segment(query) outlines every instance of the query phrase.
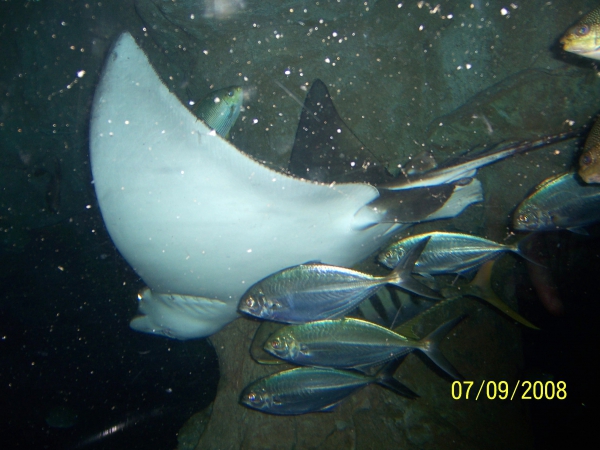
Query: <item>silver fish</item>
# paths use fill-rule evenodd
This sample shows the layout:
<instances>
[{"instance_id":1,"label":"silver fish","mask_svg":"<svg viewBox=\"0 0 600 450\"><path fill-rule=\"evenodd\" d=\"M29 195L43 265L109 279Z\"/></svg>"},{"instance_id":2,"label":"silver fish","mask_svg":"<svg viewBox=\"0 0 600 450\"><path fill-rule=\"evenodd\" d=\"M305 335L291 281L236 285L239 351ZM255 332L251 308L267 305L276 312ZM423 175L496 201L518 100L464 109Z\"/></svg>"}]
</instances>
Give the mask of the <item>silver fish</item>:
<instances>
[{"instance_id":1,"label":"silver fish","mask_svg":"<svg viewBox=\"0 0 600 450\"><path fill-rule=\"evenodd\" d=\"M461 316L442 325L424 338L419 340L410 339L386 328L363 320L351 318L313 322L307 324L286 326L271 335L265 344L264 349L275 356L297 365L304 365L339 368L344 369L366 367L381 364L409 353L415 350L420 350L432 360L439 367L455 379L463 379L439 350L439 342L466 316Z\"/></svg>"},{"instance_id":2,"label":"silver fish","mask_svg":"<svg viewBox=\"0 0 600 450\"><path fill-rule=\"evenodd\" d=\"M545 231L567 229L579 233L587 234L583 227L600 221L600 186L583 184L578 178L576 172L570 172L555 176L544 181L536 187L533 193L523 200L516 210L513 219L513 226L516 230Z\"/></svg>"},{"instance_id":3,"label":"silver fish","mask_svg":"<svg viewBox=\"0 0 600 450\"><path fill-rule=\"evenodd\" d=\"M243 88L239 86L231 86L226 88L220 89L212 92L196 104L193 109L194 114L219 135L223 137L227 137L230 130L236 121L240 113L243 102Z\"/></svg>"},{"instance_id":4,"label":"silver fish","mask_svg":"<svg viewBox=\"0 0 600 450\"><path fill-rule=\"evenodd\" d=\"M240 403L250 408L271 414L282 415L294 415L331 409L349 395L370 384L376 383L400 395L410 398L415 398L419 396L393 378L393 372L397 365L385 367L373 377L354 371L343 371L331 369L302 367L276 373L256 381L245 388L240 397Z\"/></svg>"},{"instance_id":5,"label":"silver fish","mask_svg":"<svg viewBox=\"0 0 600 450\"><path fill-rule=\"evenodd\" d=\"M431 238L415 264L414 273L425 274L462 273L475 268L487 261L495 257L500 253L510 251L527 258L518 245L505 245L483 238L466 234L458 233L438 232L436 231L407 237L387 247L378 257L379 262L388 267L394 267L401 258L412 248L426 238Z\"/></svg>"},{"instance_id":6,"label":"silver fish","mask_svg":"<svg viewBox=\"0 0 600 450\"><path fill-rule=\"evenodd\" d=\"M342 317L382 286L389 283L423 296L436 299L442 298L428 287L416 281L411 274L414 264L428 241L424 240L414 247L402 258L397 266L388 276L378 277L346 268L316 263L303 264L285 269L269 276L255 284L242 296L239 306L240 311L259 318L286 323L303 323L312 321Z\"/></svg>"},{"instance_id":7,"label":"silver fish","mask_svg":"<svg viewBox=\"0 0 600 450\"><path fill-rule=\"evenodd\" d=\"M455 182L467 178L471 178L475 176L478 169L484 166L517 154L523 153L574 137L579 131L574 132L570 131L546 137L531 141L513 142L499 147L495 147L485 152L473 155L469 153L457 160L448 161L437 168L423 174L419 174L400 178L389 183L378 186L378 189L386 189L395 190L431 186Z\"/></svg>"}]
</instances>

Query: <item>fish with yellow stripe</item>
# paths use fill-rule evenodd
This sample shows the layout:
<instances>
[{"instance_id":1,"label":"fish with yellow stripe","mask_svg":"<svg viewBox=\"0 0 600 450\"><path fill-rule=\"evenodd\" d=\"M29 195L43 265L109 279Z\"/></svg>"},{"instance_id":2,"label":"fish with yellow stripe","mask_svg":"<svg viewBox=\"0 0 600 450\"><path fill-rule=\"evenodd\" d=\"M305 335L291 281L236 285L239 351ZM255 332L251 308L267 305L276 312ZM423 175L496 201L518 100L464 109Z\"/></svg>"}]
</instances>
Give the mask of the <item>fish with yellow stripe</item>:
<instances>
[{"instance_id":1,"label":"fish with yellow stripe","mask_svg":"<svg viewBox=\"0 0 600 450\"><path fill-rule=\"evenodd\" d=\"M598 118L589 133L585 142L582 155L580 155L578 175L587 183L600 183L600 121Z\"/></svg>"},{"instance_id":2,"label":"fish with yellow stripe","mask_svg":"<svg viewBox=\"0 0 600 450\"><path fill-rule=\"evenodd\" d=\"M215 90L210 93L196 104L193 109L194 114L211 128L219 135L227 139L229 135L229 132L239 116L243 102L244 91L242 87L238 86L231 86L226 88Z\"/></svg>"},{"instance_id":3,"label":"fish with yellow stripe","mask_svg":"<svg viewBox=\"0 0 600 450\"><path fill-rule=\"evenodd\" d=\"M598 7L582 17L576 24L569 28L560 40L564 50L585 57L593 59L600 60L600 7Z\"/></svg>"}]
</instances>

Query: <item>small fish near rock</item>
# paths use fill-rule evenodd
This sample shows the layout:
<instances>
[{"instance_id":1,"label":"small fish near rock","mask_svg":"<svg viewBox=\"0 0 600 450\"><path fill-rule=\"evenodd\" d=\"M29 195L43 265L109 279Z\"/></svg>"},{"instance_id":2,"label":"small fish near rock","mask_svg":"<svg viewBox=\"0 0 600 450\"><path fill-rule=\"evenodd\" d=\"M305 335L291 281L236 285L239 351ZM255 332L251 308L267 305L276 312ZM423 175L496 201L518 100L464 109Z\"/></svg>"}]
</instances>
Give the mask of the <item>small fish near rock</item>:
<instances>
[{"instance_id":1,"label":"small fish near rock","mask_svg":"<svg viewBox=\"0 0 600 450\"><path fill-rule=\"evenodd\" d=\"M403 257L397 266L388 276L378 277L342 267L316 263L302 264L285 269L268 276L251 287L242 297L239 304L240 311L258 318L287 323L304 323L319 320L339 318L343 316L385 284L393 284L401 288L429 298L442 299L438 294L412 277L413 266L428 241L424 240Z\"/></svg>"},{"instance_id":2,"label":"small fish near rock","mask_svg":"<svg viewBox=\"0 0 600 450\"><path fill-rule=\"evenodd\" d=\"M363 320L350 318L334 320L327 320L298 325L289 325L282 328L269 337L264 347L266 351L293 364L344 369L362 368L385 363L390 360L399 358L415 350L421 351L452 378L456 380L464 379L439 350L439 342L466 317L461 316L441 325L427 336L419 340L410 339L389 329Z\"/></svg>"},{"instance_id":3,"label":"small fish near rock","mask_svg":"<svg viewBox=\"0 0 600 450\"><path fill-rule=\"evenodd\" d=\"M521 231L552 231L566 229L581 234L587 234L584 227L600 221L600 185L587 185L581 182L575 172L568 172L551 177L540 183L530 195L522 201L515 211L513 219L513 229Z\"/></svg>"},{"instance_id":4,"label":"small fish near rock","mask_svg":"<svg viewBox=\"0 0 600 450\"><path fill-rule=\"evenodd\" d=\"M578 175L587 183L600 183L600 120L597 119L589 133L584 145L583 152L579 160L579 166Z\"/></svg>"},{"instance_id":5,"label":"small fish near rock","mask_svg":"<svg viewBox=\"0 0 600 450\"><path fill-rule=\"evenodd\" d=\"M485 262L496 257L499 253L512 252L528 259L521 249L519 245L505 245L480 237L460 233L440 232L436 231L407 237L392 244L379 254L378 261L387 267L393 267L401 257L415 245L425 238L430 238L428 243L415 264L414 272L422 274L442 274L453 273L458 274L467 272L476 268Z\"/></svg>"},{"instance_id":6,"label":"small fish near rock","mask_svg":"<svg viewBox=\"0 0 600 450\"><path fill-rule=\"evenodd\" d=\"M357 371L347 371L323 368L302 367L276 373L256 381L245 388L240 397L240 403L248 407L265 413L279 415L295 415L313 412L330 410L351 394L370 384L376 383L402 396L410 398L417 398L417 394L393 378L393 373L397 367L393 362L390 366L386 366L375 375L370 376Z\"/></svg>"},{"instance_id":7,"label":"small fish near rock","mask_svg":"<svg viewBox=\"0 0 600 450\"><path fill-rule=\"evenodd\" d=\"M593 59L600 60L600 7L598 7L582 17L575 25L568 29L560 40L564 50L585 57Z\"/></svg>"}]
</instances>

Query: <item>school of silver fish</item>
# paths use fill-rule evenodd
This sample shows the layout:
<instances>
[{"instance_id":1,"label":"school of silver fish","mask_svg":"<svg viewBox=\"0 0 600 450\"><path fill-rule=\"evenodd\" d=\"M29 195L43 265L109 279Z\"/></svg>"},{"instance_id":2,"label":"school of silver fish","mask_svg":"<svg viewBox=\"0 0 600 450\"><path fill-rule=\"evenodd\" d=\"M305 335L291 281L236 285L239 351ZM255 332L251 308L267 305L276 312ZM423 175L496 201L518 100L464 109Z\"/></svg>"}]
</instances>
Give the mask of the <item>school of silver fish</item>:
<instances>
[{"instance_id":1,"label":"school of silver fish","mask_svg":"<svg viewBox=\"0 0 600 450\"><path fill-rule=\"evenodd\" d=\"M375 276L348 268L312 262L286 268L261 280L249 288L239 302L239 311L252 317L282 324L259 328L252 346L253 358L264 364L290 363L301 367L275 373L252 383L241 392L240 404L268 414L293 415L330 410L354 392L370 384L377 384L408 398L417 398L417 394L394 378L394 373L404 357L415 350L422 352L452 379L461 380L461 375L439 350L438 343L466 317L462 316L447 321L425 337L418 337L412 329L431 308L437 308L468 294L483 299L514 320L530 328L538 328L505 304L491 289L489 282L493 265L500 255L511 252L524 258L532 264L540 265L527 251L528 236L516 244L503 244L468 234L435 231L406 237L393 242L380 252L377 259L384 266L392 270L387 276ZM581 157L579 169L556 175L540 183L516 208L513 219L513 229L519 231L541 231L564 230L585 233L585 227L600 221L600 185L588 184L600 182L600 119L590 133ZM416 189L448 186L448 198L454 188L473 182L478 168L516 154L573 137L576 133L563 133L533 141L509 144L421 173L416 173L377 185L382 195L374 204L364 207L380 211L398 223L416 223L426 219L397 220L404 213L398 204L397 192ZM231 87L214 93L201 102L196 114L220 135L227 136L239 113L243 97L241 88ZM599 6L569 29L560 41L565 51L600 60L600 10ZM400 310L383 293L385 284L437 302L426 301L427 306L411 317L396 317ZM452 274L465 275L479 270L469 285L448 286L436 292L424 281L433 275ZM386 326L381 325L381 316L372 308L364 308L376 297L394 320ZM366 320L346 317L359 308ZM419 280L413 274L425 277Z\"/></svg>"}]
</instances>

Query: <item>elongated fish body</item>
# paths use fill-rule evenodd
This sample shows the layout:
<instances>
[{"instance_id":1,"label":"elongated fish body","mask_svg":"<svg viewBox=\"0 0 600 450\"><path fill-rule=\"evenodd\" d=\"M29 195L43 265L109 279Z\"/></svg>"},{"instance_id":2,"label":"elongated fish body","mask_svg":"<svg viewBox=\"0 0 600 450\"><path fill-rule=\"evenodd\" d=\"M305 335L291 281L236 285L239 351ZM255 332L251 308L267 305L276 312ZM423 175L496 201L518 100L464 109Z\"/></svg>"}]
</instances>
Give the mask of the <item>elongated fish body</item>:
<instances>
[{"instance_id":1,"label":"elongated fish body","mask_svg":"<svg viewBox=\"0 0 600 450\"><path fill-rule=\"evenodd\" d=\"M598 60L600 57L600 7L598 7L581 18L579 22L567 30L567 31L560 40L564 50L585 57Z\"/></svg>"},{"instance_id":2,"label":"elongated fish body","mask_svg":"<svg viewBox=\"0 0 600 450\"><path fill-rule=\"evenodd\" d=\"M439 295L412 278L411 271L415 261L426 242L406 254L389 276L377 277L350 269L318 263L303 264L285 269L265 278L254 285L242 296L239 307L240 311L262 319L288 323L304 323L312 321L342 317L383 285L389 283L422 295L441 300Z\"/></svg>"},{"instance_id":3,"label":"elongated fish body","mask_svg":"<svg viewBox=\"0 0 600 450\"><path fill-rule=\"evenodd\" d=\"M443 324L423 340L410 339L386 328L363 320L351 318L313 322L301 325L287 325L271 335L265 344L265 351L294 364L337 368L342 369L358 368L381 364L400 357L416 349L422 351L451 376L457 379L462 378L438 350L439 341L465 317L460 317Z\"/></svg>"},{"instance_id":4,"label":"elongated fish body","mask_svg":"<svg viewBox=\"0 0 600 450\"><path fill-rule=\"evenodd\" d=\"M456 182L460 180L474 177L478 169L482 167L515 155L541 148L548 145L568 139L576 135L576 132L565 132L531 141L513 142L506 145L495 147L485 152L473 155L468 154L456 161L450 163L446 163L435 169L422 174L400 178L392 182L377 187L392 190L410 189L419 187L436 186L442 184Z\"/></svg>"},{"instance_id":5,"label":"elongated fish body","mask_svg":"<svg viewBox=\"0 0 600 450\"><path fill-rule=\"evenodd\" d=\"M392 279L383 277L376 277L349 269L321 264L304 264L283 270L259 282L242 297L239 309L260 318L289 323L301 323L333 317L341 317L355 305L375 292L378 288ZM257 313L253 314L253 305L260 307Z\"/></svg>"},{"instance_id":6,"label":"elongated fish body","mask_svg":"<svg viewBox=\"0 0 600 450\"><path fill-rule=\"evenodd\" d=\"M579 181L576 173L568 172L550 178L542 182L516 209L513 219L513 227L517 230L542 231L548 231L560 229L567 229L577 232L583 227L600 221L600 185L585 185Z\"/></svg>"},{"instance_id":7,"label":"elongated fish body","mask_svg":"<svg viewBox=\"0 0 600 450\"><path fill-rule=\"evenodd\" d=\"M239 402L250 408L271 414L282 415L294 415L326 410L333 407L349 395L370 384L377 383L401 395L413 398L417 395L392 378L390 374L378 374L374 376L368 376L359 372L343 371L331 369L302 367L280 372L258 380L246 387L241 394Z\"/></svg>"},{"instance_id":8,"label":"elongated fish body","mask_svg":"<svg viewBox=\"0 0 600 450\"><path fill-rule=\"evenodd\" d=\"M394 267L402 256L426 237L431 238L416 262L414 272L425 274L462 273L472 269L495 257L499 252L511 251L520 254L519 249L515 246L508 246L483 238L459 233L437 232L430 232L405 238L387 247L378 257L379 262L388 267Z\"/></svg>"},{"instance_id":9,"label":"elongated fish body","mask_svg":"<svg viewBox=\"0 0 600 450\"><path fill-rule=\"evenodd\" d=\"M378 364L403 355L419 347L419 342L407 338L388 329L363 320L349 318L334 320L326 320L299 325L289 325L284 327L270 337L265 344L265 350L275 356L297 365L303 365L327 367L345 369Z\"/></svg>"},{"instance_id":10,"label":"elongated fish body","mask_svg":"<svg viewBox=\"0 0 600 450\"><path fill-rule=\"evenodd\" d=\"M579 160L579 167L578 175L587 183L600 183L600 120L597 119L589 133L584 146L583 152Z\"/></svg>"},{"instance_id":11,"label":"elongated fish body","mask_svg":"<svg viewBox=\"0 0 600 450\"><path fill-rule=\"evenodd\" d=\"M227 136L231 128L236 121L240 113L243 102L243 88L239 86L232 86L214 91L200 101L195 105L193 110L197 117L203 121L207 126L214 130L218 135L223 137Z\"/></svg>"}]
</instances>

